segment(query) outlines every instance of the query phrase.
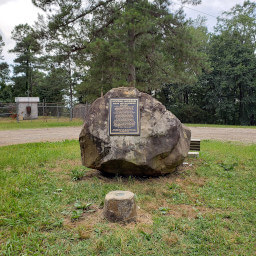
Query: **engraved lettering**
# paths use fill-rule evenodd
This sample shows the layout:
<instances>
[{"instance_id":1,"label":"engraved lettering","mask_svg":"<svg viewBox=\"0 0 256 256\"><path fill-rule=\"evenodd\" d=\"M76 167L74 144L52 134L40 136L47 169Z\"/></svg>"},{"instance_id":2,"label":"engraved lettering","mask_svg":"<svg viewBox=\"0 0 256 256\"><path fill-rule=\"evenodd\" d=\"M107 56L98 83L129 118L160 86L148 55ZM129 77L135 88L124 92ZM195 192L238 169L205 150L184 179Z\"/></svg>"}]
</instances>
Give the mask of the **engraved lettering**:
<instances>
[{"instance_id":1,"label":"engraved lettering","mask_svg":"<svg viewBox=\"0 0 256 256\"><path fill-rule=\"evenodd\" d=\"M138 99L136 98L119 98L117 99L110 99L109 118L109 134L112 135L139 135L140 130L139 127L139 108Z\"/></svg>"}]
</instances>

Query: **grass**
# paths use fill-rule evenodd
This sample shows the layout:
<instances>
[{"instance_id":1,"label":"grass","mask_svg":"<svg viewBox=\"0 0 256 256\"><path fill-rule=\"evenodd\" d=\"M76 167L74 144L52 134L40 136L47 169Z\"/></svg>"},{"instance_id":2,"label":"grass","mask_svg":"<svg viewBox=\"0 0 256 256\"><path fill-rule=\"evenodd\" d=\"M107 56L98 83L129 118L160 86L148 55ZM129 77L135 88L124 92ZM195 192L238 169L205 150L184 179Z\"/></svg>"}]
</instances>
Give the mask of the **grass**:
<instances>
[{"instance_id":1,"label":"grass","mask_svg":"<svg viewBox=\"0 0 256 256\"><path fill-rule=\"evenodd\" d=\"M52 118L40 118L35 120L29 121L31 120L22 120L18 124L16 120L9 118L0 118L0 130L4 130L23 129L44 128L57 127L80 126L83 124L83 120L79 119L73 119L71 122L69 118L58 118L60 119ZM242 126L228 125L206 124L185 124L186 126L191 127L206 127L227 128L247 128L256 129L256 126Z\"/></svg>"},{"instance_id":2,"label":"grass","mask_svg":"<svg viewBox=\"0 0 256 256\"><path fill-rule=\"evenodd\" d=\"M16 120L9 118L0 118L0 130L4 130L23 129L44 128L57 127L80 126L83 124L83 120L79 119L73 119L71 122L69 118L58 118L60 119L52 118L46 118L48 119L40 118L35 120L29 121L31 120L22 120L18 124ZM256 126L248 126L228 125L206 124L185 124L186 126L191 127L206 127L227 128L247 128L256 129Z\"/></svg>"},{"instance_id":3,"label":"grass","mask_svg":"<svg viewBox=\"0 0 256 256\"><path fill-rule=\"evenodd\" d=\"M224 128L245 128L256 129L256 126L249 126L233 125L227 125L211 124L196 124L186 123L185 125L189 127L209 127Z\"/></svg>"},{"instance_id":4,"label":"grass","mask_svg":"<svg viewBox=\"0 0 256 256\"><path fill-rule=\"evenodd\" d=\"M71 121L67 118L51 119L49 118L45 119L41 118L33 120L22 120L18 124L16 120L9 118L0 118L0 130L4 130L23 129L44 128L57 127L80 126L84 123L81 119L74 119Z\"/></svg>"},{"instance_id":5,"label":"grass","mask_svg":"<svg viewBox=\"0 0 256 256\"><path fill-rule=\"evenodd\" d=\"M52 142L38 143L0 147L0 255L7 255L137 255L238 255L255 255L256 210L255 195L255 188L256 144L246 145L208 141L202 141L201 158L194 160L188 160L188 164L178 173L162 177L145 179L132 177L104 177L96 171L81 167L79 145L77 141ZM106 193L113 190L130 190L136 194L136 200L139 207L139 218L137 223L125 225L109 223L101 218L103 201Z\"/></svg>"}]
</instances>

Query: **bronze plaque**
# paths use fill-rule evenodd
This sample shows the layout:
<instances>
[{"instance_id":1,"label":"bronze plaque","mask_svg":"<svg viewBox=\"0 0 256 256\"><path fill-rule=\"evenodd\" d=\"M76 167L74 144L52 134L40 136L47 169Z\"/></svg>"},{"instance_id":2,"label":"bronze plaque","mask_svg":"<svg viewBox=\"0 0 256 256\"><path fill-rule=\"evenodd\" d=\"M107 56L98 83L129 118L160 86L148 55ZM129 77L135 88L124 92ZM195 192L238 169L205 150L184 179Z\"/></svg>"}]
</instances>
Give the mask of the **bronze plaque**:
<instances>
[{"instance_id":1,"label":"bronze plaque","mask_svg":"<svg viewBox=\"0 0 256 256\"><path fill-rule=\"evenodd\" d=\"M140 135L140 130L139 109L139 99L137 98L111 98L109 101L109 135Z\"/></svg>"}]
</instances>

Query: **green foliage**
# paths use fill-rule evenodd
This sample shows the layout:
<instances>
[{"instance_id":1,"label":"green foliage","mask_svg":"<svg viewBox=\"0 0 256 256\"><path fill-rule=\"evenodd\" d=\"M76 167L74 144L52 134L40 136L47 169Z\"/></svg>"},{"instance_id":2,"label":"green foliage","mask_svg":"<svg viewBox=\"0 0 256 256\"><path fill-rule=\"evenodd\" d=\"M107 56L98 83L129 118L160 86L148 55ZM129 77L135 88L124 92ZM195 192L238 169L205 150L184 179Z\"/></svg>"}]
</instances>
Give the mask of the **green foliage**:
<instances>
[{"instance_id":1,"label":"green foliage","mask_svg":"<svg viewBox=\"0 0 256 256\"><path fill-rule=\"evenodd\" d=\"M33 27L23 24L16 26L13 32L13 38L16 42L16 46L11 51L17 54L14 70L13 85L8 84L9 75L8 64L0 62L0 101L9 101L16 96L24 96L30 93L48 101L63 101L69 97L69 104L73 104L74 96L81 102L91 102L114 87L125 86L136 86L139 90L152 94L179 118L184 122L236 125L256 125L256 89L255 78L256 74L255 39L256 28L255 3L251 1L246 1L241 5L234 6L229 12L225 12L219 17L214 33L208 34L204 24L205 19L187 20L182 9L173 11L168 0L141 1L127 0L118 1L114 0L84 2L80 0L57 1L53 0L33 0L34 4L46 12L45 17L41 16ZM199 0L187 0L181 2L189 4L200 4ZM0 37L0 59L3 42Z\"/></svg>"},{"instance_id":2,"label":"green foliage","mask_svg":"<svg viewBox=\"0 0 256 256\"><path fill-rule=\"evenodd\" d=\"M256 126L248 126L232 125L226 125L210 124L196 124L186 123L185 125L189 127L209 127L224 128L243 128L252 129L256 129Z\"/></svg>"},{"instance_id":3,"label":"green foliage","mask_svg":"<svg viewBox=\"0 0 256 256\"><path fill-rule=\"evenodd\" d=\"M194 83L197 79L197 75L201 73L202 68L207 66L207 56L202 50L207 40L206 31L201 25L197 26L190 21L186 20L183 11L171 12L168 1L151 1L143 0L137 1L131 0L119 1L109 0L104 2L97 1L83 5L81 1L45 1L35 0L34 3L49 14L47 20L38 22L38 32L45 38L46 48L54 63L58 63L63 69L67 66L70 73L71 85L75 87L80 102L92 101L113 87L134 85L145 92L161 87L163 83L172 82L182 83L186 82ZM201 1L183 1L192 4L197 4ZM52 5L56 9L56 13L50 12ZM74 79L76 71L79 75L78 81Z\"/></svg>"},{"instance_id":4,"label":"green foliage","mask_svg":"<svg viewBox=\"0 0 256 256\"><path fill-rule=\"evenodd\" d=\"M77 201L74 205L76 209L89 210L89 207L93 204L91 203L82 204L80 201Z\"/></svg>"},{"instance_id":5,"label":"green foliage","mask_svg":"<svg viewBox=\"0 0 256 256\"><path fill-rule=\"evenodd\" d=\"M226 12L219 18L215 29L215 33L210 36L208 44L204 51L209 57L212 66L210 70L205 70L199 80L195 85L191 84L166 84L156 96L179 118L184 122L229 124L252 125L256 125L256 85L255 81L256 71L256 58L255 54L256 46L255 42L256 14L256 4L246 0L243 5L237 5L232 8L230 12Z\"/></svg>"},{"instance_id":6,"label":"green foliage","mask_svg":"<svg viewBox=\"0 0 256 256\"><path fill-rule=\"evenodd\" d=\"M71 174L70 175L73 181L77 181L82 179L85 173L87 168L83 167L78 167L80 168L76 168L71 170Z\"/></svg>"},{"instance_id":7,"label":"green foliage","mask_svg":"<svg viewBox=\"0 0 256 256\"><path fill-rule=\"evenodd\" d=\"M3 61L2 51L5 44L3 41L1 34L0 35L0 102L10 102L12 96L12 92L11 88L8 84L9 76L9 67L7 63L5 62L1 62L2 59Z\"/></svg>"},{"instance_id":8,"label":"green foliage","mask_svg":"<svg viewBox=\"0 0 256 256\"><path fill-rule=\"evenodd\" d=\"M159 210L161 213L161 214L165 214L164 215L168 213L170 209L165 207L160 207Z\"/></svg>"},{"instance_id":9,"label":"green foliage","mask_svg":"<svg viewBox=\"0 0 256 256\"><path fill-rule=\"evenodd\" d=\"M47 68L47 74L40 72L35 73L35 75L37 83L36 90L36 95L40 96L41 101L44 100L47 102L64 102L64 96L68 87L69 87L68 78L67 72L61 68L56 68L52 65L51 64L51 68Z\"/></svg>"},{"instance_id":10,"label":"green foliage","mask_svg":"<svg viewBox=\"0 0 256 256\"><path fill-rule=\"evenodd\" d=\"M36 37L35 32L33 28L27 24L21 24L16 26L12 32L12 39L16 41L15 47L8 52L16 53L17 57L14 62L18 64L14 66L14 78L13 76L14 84L14 96L34 96L34 88L36 84L34 77L34 70L36 70L38 65L37 54L39 54L41 50L41 46Z\"/></svg>"},{"instance_id":11,"label":"green foliage","mask_svg":"<svg viewBox=\"0 0 256 256\"><path fill-rule=\"evenodd\" d=\"M3 58L2 54L3 48L5 44L3 41L2 36L0 33L0 60L4 59Z\"/></svg>"},{"instance_id":12,"label":"green foliage","mask_svg":"<svg viewBox=\"0 0 256 256\"><path fill-rule=\"evenodd\" d=\"M200 108L200 107L196 105L184 104L176 104L172 106L170 106L169 110L179 118L182 123L197 123L206 122L206 121L210 123L214 122L213 118L204 110Z\"/></svg>"},{"instance_id":13,"label":"green foliage","mask_svg":"<svg viewBox=\"0 0 256 256\"><path fill-rule=\"evenodd\" d=\"M256 24L256 4L246 0L242 6L238 5L232 8L230 12L226 12L218 19L218 23L216 27L216 34L211 37L209 48L209 53L213 68L213 72L207 76L208 82L207 87L211 89L205 94L208 101L207 108L211 109L219 123L230 124L255 124L255 120L256 98L256 86L255 82L256 70L256 58L255 54L256 46L254 37Z\"/></svg>"}]
</instances>

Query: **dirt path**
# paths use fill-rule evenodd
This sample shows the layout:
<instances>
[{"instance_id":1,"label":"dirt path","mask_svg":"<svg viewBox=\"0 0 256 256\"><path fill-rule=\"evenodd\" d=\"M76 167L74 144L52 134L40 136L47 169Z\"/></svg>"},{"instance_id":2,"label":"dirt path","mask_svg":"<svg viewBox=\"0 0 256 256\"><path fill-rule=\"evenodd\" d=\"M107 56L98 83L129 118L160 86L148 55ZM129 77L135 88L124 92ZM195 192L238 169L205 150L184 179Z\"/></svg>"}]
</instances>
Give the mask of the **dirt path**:
<instances>
[{"instance_id":1,"label":"dirt path","mask_svg":"<svg viewBox=\"0 0 256 256\"><path fill-rule=\"evenodd\" d=\"M77 126L79 127L61 127L51 128L31 129L9 130L0 131L0 146L16 144L19 144L35 142L57 141L61 141L67 139L78 139L80 131L81 131L81 127Z\"/></svg>"},{"instance_id":2,"label":"dirt path","mask_svg":"<svg viewBox=\"0 0 256 256\"><path fill-rule=\"evenodd\" d=\"M256 129L244 128L224 128L204 127L188 127L191 129L192 133L192 138L197 139L205 140L206 139L214 140L229 141L237 141L245 143L256 143Z\"/></svg>"},{"instance_id":3,"label":"dirt path","mask_svg":"<svg viewBox=\"0 0 256 256\"><path fill-rule=\"evenodd\" d=\"M0 131L0 146L10 145L15 144L20 144L34 142L57 141L61 141L67 139L78 139L81 127L59 127L55 128L30 129L10 130ZM211 139L225 141L239 141L245 143L256 143L256 129L238 128L222 128L200 127L190 127L192 134L192 138L204 140L205 139Z\"/></svg>"}]
</instances>

